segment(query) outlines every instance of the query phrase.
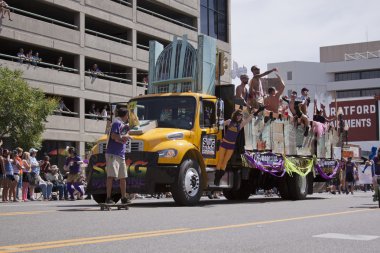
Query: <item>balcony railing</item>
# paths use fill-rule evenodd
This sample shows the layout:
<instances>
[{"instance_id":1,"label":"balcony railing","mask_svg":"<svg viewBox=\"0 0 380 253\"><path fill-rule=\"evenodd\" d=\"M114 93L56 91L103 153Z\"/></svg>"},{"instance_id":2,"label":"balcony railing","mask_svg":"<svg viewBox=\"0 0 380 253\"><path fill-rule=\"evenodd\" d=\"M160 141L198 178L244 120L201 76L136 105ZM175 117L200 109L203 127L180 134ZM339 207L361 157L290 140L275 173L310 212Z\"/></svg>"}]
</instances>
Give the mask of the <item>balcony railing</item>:
<instances>
[{"instance_id":1,"label":"balcony railing","mask_svg":"<svg viewBox=\"0 0 380 253\"><path fill-rule=\"evenodd\" d=\"M74 72L74 73L78 72L78 69L75 69L67 67L63 67L58 65L52 64L45 62L39 61L35 61L35 60L22 57L8 55L6 54L1 54L0 52L0 58L18 62L24 64L30 64L36 66L40 66L55 69L68 72Z\"/></svg>"},{"instance_id":2,"label":"balcony railing","mask_svg":"<svg viewBox=\"0 0 380 253\"><path fill-rule=\"evenodd\" d=\"M104 74L105 73L99 72L85 71L85 75L95 79L97 78L102 79L118 82L129 84L131 84L131 80L130 79L122 78L117 77Z\"/></svg>"},{"instance_id":3,"label":"balcony railing","mask_svg":"<svg viewBox=\"0 0 380 253\"><path fill-rule=\"evenodd\" d=\"M111 0L111 1L122 4L123 5L130 7L132 7L132 4L131 3L124 0Z\"/></svg>"},{"instance_id":4,"label":"balcony railing","mask_svg":"<svg viewBox=\"0 0 380 253\"><path fill-rule=\"evenodd\" d=\"M106 34L89 29L85 29L86 33L94 35L98 37L100 37L112 40L123 44L132 45L132 42L128 40L126 40L116 37Z\"/></svg>"},{"instance_id":5,"label":"balcony railing","mask_svg":"<svg viewBox=\"0 0 380 253\"><path fill-rule=\"evenodd\" d=\"M53 24L57 24L65 27L77 30L79 30L79 27L75 25L61 21L47 17L37 14L20 9L13 7L9 6L8 8L12 10L14 13L18 13L20 14L42 20Z\"/></svg>"},{"instance_id":6,"label":"balcony railing","mask_svg":"<svg viewBox=\"0 0 380 253\"><path fill-rule=\"evenodd\" d=\"M158 13L152 11L141 7L137 6L137 10L139 10L145 13L149 14L153 16L155 16L175 24L179 25L192 30L197 31L197 27L192 26L182 22L168 17Z\"/></svg>"}]
</instances>

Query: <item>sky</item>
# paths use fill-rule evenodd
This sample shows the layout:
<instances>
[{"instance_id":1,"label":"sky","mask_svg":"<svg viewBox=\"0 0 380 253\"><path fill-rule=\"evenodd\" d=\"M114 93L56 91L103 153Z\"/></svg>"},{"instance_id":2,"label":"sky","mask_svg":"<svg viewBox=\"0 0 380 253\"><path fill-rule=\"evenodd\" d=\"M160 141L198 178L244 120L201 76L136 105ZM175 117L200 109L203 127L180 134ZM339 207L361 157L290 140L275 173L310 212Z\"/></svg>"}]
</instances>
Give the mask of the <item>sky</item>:
<instances>
[{"instance_id":1,"label":"sky","mask_svg":"<svg viewBox=\"0 0 380 253\"><path fill-rule=\"evenodd\" d=\"M306 61L319 62L319 47L380 40L380 0L231 0L231 26L232 60L238 63L238 67L246 66L248 70L248 75L253 76L249 69L253 65L257 65L261 68L261 72L265 71L268 63L295 61ZM239 80L235 78L234 83Z\"/></svg>"}]
</instances>

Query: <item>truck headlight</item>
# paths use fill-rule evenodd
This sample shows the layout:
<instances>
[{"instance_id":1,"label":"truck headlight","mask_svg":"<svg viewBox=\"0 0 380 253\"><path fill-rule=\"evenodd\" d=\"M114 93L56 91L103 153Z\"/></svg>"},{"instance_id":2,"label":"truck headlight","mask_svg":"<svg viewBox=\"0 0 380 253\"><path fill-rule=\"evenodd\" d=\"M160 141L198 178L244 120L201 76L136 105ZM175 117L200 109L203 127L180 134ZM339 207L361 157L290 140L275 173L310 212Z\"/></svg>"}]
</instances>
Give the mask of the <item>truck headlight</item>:
<instances>
[{"instance_id":1,"label":"truck headlight","mask_svg":"<svg viewBox=\"0 0 380 253\"><path fill-rule=\"evenodd\" d=\"M172 149L164 149L166 150L162 150L158 151L159 157L162 158L172 158L176 156L178 152L176 151L178 150Z\"/></svg>"}]
</instances>

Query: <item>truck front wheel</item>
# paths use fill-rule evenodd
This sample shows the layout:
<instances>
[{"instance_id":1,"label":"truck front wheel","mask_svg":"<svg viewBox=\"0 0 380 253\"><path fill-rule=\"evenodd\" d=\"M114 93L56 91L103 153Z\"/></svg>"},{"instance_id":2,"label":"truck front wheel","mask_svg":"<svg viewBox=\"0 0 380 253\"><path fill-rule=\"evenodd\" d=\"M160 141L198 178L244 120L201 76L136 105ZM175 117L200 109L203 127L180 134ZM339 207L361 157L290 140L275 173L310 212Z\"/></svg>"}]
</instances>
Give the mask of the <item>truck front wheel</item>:
<instances>
[{"instance_id":1,"label":"truck front wheel","mask_svg":"<svg viewBox=\"0 0 380 253\"><path fill-rule=\"evenodd\" d=\"M195 160L191 159L185 159L180 166L177 181L171 186L172 190L171 190L173 198L177 204L181 205L190 206L196 205L199 201L201 197L202 193L201 182L202 179L199 165Z\"/></svg>"}]
</instances>

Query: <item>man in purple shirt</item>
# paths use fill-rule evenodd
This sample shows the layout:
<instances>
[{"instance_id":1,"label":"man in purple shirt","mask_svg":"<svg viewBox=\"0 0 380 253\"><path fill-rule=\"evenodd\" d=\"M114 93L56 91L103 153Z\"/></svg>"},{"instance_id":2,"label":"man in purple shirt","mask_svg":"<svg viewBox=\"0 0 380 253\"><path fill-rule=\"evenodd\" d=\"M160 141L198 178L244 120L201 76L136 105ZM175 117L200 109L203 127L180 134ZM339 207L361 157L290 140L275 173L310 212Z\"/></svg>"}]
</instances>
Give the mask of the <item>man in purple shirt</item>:
<instances>
[{"instance_id":1,"label":"man in purple shirt","mask_svg":"<svg viewBox=\"0 0 380 253\"><path fill-rule=\"evenodd\" d=\"M115 204L111 198L112 188L112 183L114 179L118 178L120 181L120 188L122 197L120 201L124 204L131 202L126 198L126 186L127 168L125 163L125 159L126 145L127 141L132 139L128 134L129 128L127 124L129 117L128 110L125 108L120 108L118 111L117 116L112 124L111 129L109 136L106 153L106 164L107 180L106 185L107 191L107 195L106 204Z\"/></svg>"}]
</instances>

